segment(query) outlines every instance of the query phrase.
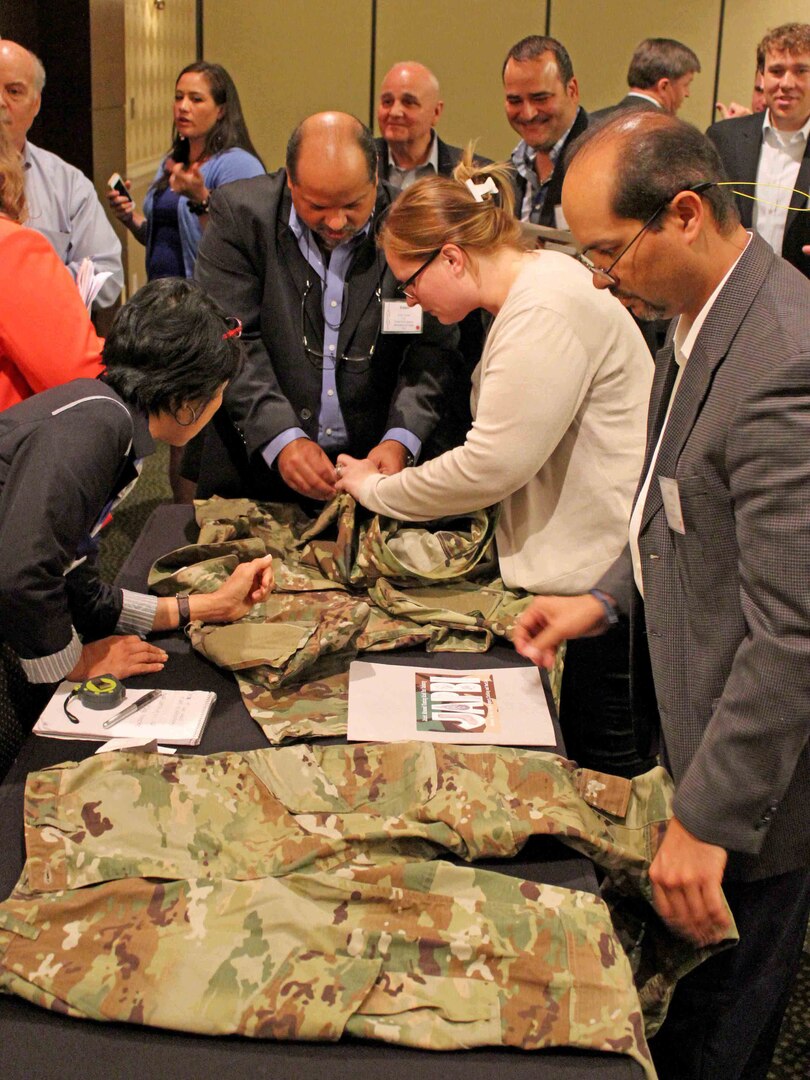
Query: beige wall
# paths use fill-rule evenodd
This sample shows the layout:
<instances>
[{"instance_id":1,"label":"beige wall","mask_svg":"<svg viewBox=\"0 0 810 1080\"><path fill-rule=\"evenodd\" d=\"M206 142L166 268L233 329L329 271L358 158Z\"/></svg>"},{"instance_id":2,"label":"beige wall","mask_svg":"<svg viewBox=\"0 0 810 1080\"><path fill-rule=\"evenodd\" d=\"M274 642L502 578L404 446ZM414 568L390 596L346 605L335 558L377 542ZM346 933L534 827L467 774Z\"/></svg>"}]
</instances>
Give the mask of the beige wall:
<instances>
[{"instance_id":1,"label":"beige wall","mask_svg":"<svg viewBox=\"0 0 810 1080\"><path fill-rule=\"evenodd\" d=\"M281 166L288 132L303 115L327 107L349 110L369 120L373 0L204 0L204 50L206 58L224 63L236 80L254 140L270 169ZM375 96L383 73L398 59L416 59L428 64L439 76L446 108L438 129L446 140L459 145L476 137L482 154L504 158L517 139L503 117L500 67L508 47L527 33L545 33L547 0L376 0ZM580 85L582 103L588 110L611 104L625 95L627 63L635 45L646 36L672 36L696 50L703 68L680 115L703 129L714 119L714 92L722 0L568 0L556 0L550 6L550 31L569 48ZM720 100L750 101L750 80L755 45L767 28L791 19L810 19L809 0L726 0L720 66Z\"/></svg>"},{"instance_id":2,"label":"beige wall","mask_svg":"<svg viewBox=\"0 0 810 1080\"><path fill-rule=\"evenodd\" d=\"M113 167L132 181L132 195L140 208L158 163L169 148L172 123L173 88L178 72L187 64L196 60L196 39L195 0L168 0L162 12L156 9L152 0L125 0L125 107L126 159ZM126 231L128 272L127 283L130 294L145 282L144 248Z\"/></svg>"},{"instance_id":3,"label":"beige wall","mask_svg":"<svg viewBox=\"0 0 810 1080\"><path fill-rule=\"evenodd\" d=\"M237 86L251 137L269 171L283 165L288 136L297 123L308 114L330 108L354 113L365 120L368 114L371 61L371 3L367 0L239 0L206 0L204 7L204 53L207 60L220 63L229 71Z\"/></svg>"}]
</instances>

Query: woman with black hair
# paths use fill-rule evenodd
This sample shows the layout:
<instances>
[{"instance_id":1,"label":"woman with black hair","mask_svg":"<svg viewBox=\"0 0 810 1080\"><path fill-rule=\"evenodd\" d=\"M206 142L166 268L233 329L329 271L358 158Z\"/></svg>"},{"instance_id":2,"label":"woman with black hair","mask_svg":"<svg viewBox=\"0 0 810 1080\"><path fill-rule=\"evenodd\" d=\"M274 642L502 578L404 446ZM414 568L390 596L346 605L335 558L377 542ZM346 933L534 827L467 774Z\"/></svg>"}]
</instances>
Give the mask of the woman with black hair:
<instances>
[{"instance_id":1,"label":"woman with black hair","mask_svg":"<svg viewBox=\"0 0 810 1080\"><path fill-rule=\"evenodd\" d=\"M179 278L149 283L117 314L104 348L105 374L98 379L81 379L44 391L0 413L0 642L12 648L30 683L51 683L109 672L120 678L161 670L168 658L164 652L141 638L151 631L183 626L193 619L224 623L243 617L273 586L270 556L240 565L217 591L183 598L155 598L104 584L95 567L95 538L110 512L137 479L142 460L155 450L155 439L180 447L196 435L219 407L225 387L241 366L240 325L230 318L196 284Z\"/></svg>"},{"instance_id":2,"label":"woman with black hair","mask_svg":"<svg viewBox=\"0 0 810 1080\"><path fill-rule=\"evenodd\" d=\"M112 189L107 192L107 198L116 216L146 248L147 280L171 276L192 277L199 243L207 216L210 193L222 184L263 174L265 170L248 134L237 90L228 72L220 65L199 61L184 68L178 77L175 88L172 147L160 166L145 199L142 213L137 212L132 200Z\"/></svg>"}]
</instances>

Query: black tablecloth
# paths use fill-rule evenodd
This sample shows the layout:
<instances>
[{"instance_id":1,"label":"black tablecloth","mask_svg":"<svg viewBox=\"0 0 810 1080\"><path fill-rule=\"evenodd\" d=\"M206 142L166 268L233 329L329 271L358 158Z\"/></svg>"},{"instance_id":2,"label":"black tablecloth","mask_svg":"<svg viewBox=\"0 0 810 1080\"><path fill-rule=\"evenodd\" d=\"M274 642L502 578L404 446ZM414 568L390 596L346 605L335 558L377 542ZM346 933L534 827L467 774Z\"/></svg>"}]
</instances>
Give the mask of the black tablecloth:
<instances>
[{"instance_id":1,"label":"black tablecloth","mask_svg":"<svg viewBox=\"0 0 810 1080\"><path fill-rule=\"evenodd\" d=\"M45 1076L107 1080L154 1078L175 1080L262 1076L319 1080L348 1080L385 1075L391 1080L419 1075L420 1080L476 1080L504 1073L512 1080L552 1080L640 1078L644 1071L627 1057L578 1051L521 1052L502 1048L446 1053L434 1053L346 1039L337 1044L282 1043L242 1038L213 1038L125 1025L72 1021L17 998L0 997L0 1076L5 1080L31 1080ZM234 679L194 652L183 635L176 632L153 638L171 657L162 674L126 680L129 686L208 689L217 692L217 702L199 747L183 749L188 753L211 753L267 747L267 739L243 705ZM64 761L86 759L98 746L94 743L45 739L30 736L0 787L0 897L6 897L17 881L24 861L22 821L24 783L28 772ZM552 838L533 838L517 859L482 861L478 865L534 880L589 891L597 890L592 864ZM156 558L197 538L190 507L162 505L154 511L116 579L122 587L144 592L148 569ZM480 654L427 655L419 652L419 663L439 667L481 667ZM486 666L507 666L523 662L509 646L496 646L486 654ZM413 664L415 652L375 654L374 661ZM561 751L562 743L547 683L546 688Z\"/></svg>"}]
</instances>

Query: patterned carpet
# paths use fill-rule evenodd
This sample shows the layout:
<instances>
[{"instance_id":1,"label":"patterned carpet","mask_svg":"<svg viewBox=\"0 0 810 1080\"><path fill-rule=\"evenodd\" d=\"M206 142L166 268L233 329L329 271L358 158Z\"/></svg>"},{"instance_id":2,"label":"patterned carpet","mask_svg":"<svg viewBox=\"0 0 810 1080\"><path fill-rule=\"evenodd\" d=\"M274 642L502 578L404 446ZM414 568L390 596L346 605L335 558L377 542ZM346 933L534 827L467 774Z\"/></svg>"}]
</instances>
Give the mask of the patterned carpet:
<instances>
[{"instance_id":1,"label":"patterned carpet","mask_svg":"<svg viewBox=\"0 0 810 1080\"><path fill-rule=\"evenodd\" d=\"M112 581L138 535L146 519L155 507L163 502L172 501L168 480L168 452L166 446L160 446L156 454L145 462L142 475L134 490L116 512L114 523L106 530L101 544L100 565L104 579ZM768 1080L808 1080L810 1076L810 931L808 933L801 965L783 1025L778 1046L768 1076Z\"/></svg>"}]
</instances>

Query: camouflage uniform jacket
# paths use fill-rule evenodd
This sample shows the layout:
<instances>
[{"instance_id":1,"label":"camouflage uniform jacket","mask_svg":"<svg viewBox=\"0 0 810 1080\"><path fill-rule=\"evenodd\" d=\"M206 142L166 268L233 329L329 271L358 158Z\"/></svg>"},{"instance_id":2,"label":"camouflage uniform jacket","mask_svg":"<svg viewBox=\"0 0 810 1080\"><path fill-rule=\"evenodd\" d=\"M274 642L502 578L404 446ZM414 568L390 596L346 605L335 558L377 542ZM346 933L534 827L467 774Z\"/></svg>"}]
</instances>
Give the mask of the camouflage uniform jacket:
<instances>
[{"instance_id":1,"label":"camouflage uniform jacket","mask_svg":"<svg viewBox=\"0 0 810 1080\"><path fill-rule=\"evenodd\" d=\"M389 519L360 517L352 497L343 494L332 501L314 521L293 504L257 504L245 499L213 499L196 504L199 542L170 553L153 565L149 587L160 595L173 595L182 590L208 591L217 587L240 561L273 552L276 583L273 593L240 622L225 626L195 624L189 633L193 646L213 662L235 673L246 707L273 744L287 739L346 734L349 663L358 653L424 645L428 652L451 651L484 652L496 637L509 640L515 620L530 597L504 590L491 548L497 513L484 510L455 523L439 522L413 527Z\"/></svg>"}]
</instances>

